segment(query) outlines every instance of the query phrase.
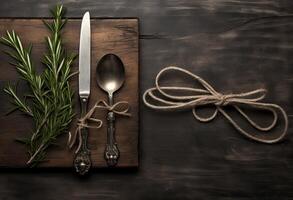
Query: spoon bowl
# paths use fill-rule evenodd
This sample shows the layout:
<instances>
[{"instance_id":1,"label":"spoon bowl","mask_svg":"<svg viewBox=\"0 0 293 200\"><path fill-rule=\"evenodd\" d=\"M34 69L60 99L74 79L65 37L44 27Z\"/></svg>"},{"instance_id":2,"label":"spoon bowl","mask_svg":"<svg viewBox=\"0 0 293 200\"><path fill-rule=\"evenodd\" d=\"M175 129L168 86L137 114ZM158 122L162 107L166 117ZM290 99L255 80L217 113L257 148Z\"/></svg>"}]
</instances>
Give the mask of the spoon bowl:
<instances>
[{"instance_id":1,"label":"spoon bowl","mask_svg":"<svg viewBox=\"0 0 293 200\"><path fill-rule=\"evenodd\" d=\"M122 87L123 84L125 79L125 71L124 66L120 58L114 54L106 54L106 55L102 57L97 67L96 72L97 83L103 90L111 95Z\"/></svg>"}]
</instances>

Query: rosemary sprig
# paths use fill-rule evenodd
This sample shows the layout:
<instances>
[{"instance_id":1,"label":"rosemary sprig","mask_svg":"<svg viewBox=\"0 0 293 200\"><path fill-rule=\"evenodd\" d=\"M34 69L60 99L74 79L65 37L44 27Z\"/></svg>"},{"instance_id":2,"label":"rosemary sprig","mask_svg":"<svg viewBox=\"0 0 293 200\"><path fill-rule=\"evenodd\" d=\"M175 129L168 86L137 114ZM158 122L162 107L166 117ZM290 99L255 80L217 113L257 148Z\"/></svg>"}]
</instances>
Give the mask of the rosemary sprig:
<instances>
[{"instance_id":1,"label":"rosemary sprig","mask_svg":"<svg viewBox=\"0 0 293 200\"><path fill-rule=\"evenodd\" d=\"M34 125L34 129L30 136L20 141L27 146L30 157L26 164L33 166L44 160L46 153L46 149L55 142L56 138L67 130L74 115L72 103L73 92L68 82L70 78L75 73L71 73L71 66L76 56L71 55L67 55L62 45L61 31L67 21L63 19L65 13L62 5L59 5L51 12L54 19L50 23L43 21L52 34L46 38L48 48L48 52L44 55L43 62L46 68L41 74L37 74L36 70L32 62L31 55L32 44L27 48L23 47L20 37L13 31L7 31L6 36L1 38L1 42L12 49L6 53L15 61L12 63L16 68L21 77L29 86L30 90L30 94L23 97L18 96L16 90L16 86L9 85L3 90L12 98L15 108L21 111L32 118Z\"/></svg>"}]
</instances>

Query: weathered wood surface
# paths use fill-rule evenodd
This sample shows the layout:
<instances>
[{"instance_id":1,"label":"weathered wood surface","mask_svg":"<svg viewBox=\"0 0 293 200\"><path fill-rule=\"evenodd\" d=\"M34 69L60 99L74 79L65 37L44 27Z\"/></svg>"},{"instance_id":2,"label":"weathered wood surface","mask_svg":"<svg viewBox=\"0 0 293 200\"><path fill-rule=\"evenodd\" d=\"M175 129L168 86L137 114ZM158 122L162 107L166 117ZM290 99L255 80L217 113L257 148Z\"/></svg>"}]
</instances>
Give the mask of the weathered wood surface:
<instances>
[{"instance_id":1,"label":"weathered wood surface","mask_svg":"<svg viewBox=\"0 0 293 200\"><path fill-rule=\"evenodd\" d=\"M128 101L131 107L131 118L116 116L116 139L121 153L117 167L138 167L138 75L138 23L137 19L94 19L91 21L92 33L92 38L91 91L89 102L89 109L99 100L107 100L107 95L97 86L96 77L96 67L99 60L102 56L108 53L113 53L119 56L125 65L126 80L121 90L115 94L114 101ZM28 158L26 151L23 145L16 143L15 138L22 138L29 134L32 129L32 123L30 119L19 112L7 116L3 114L11 109L10 98L1 91L0 99L1 103L0 110L2 114L0 118L1 131L0 138L0 167L18 168L27 167L26 162ZM0 35L5 34L5 31L14 29L21 37L25 45L32 42L33 46L32 56L36 62L38 62L47 48L44 39L48 32L42 21L38 19L0 19ZM107 136L106 110L96 110L95 117L104 121L104 125L99 129L90 129L89 134L88 145L91 151L92 166L95 168L107 167L104 157L104 152ZM64 134L57 142L57 147L54 147L49 150L46 162L42 163L39 167L72 167L74 151L75 146L70 152L67 147L67 141L68 135ZM79 43L79 36L81 20L74 19L69 20L64 31L64 44L67 49L74 53L78 53ZM10 65L8 61L11 61L6 54L1 53L0 56L1 63L0 86L3 92L3 88L8 82L15 82L19 81L19 77L14 67ZM78 86L78 76L75 76L71 82L75 92L75 110L78 116L79 111ZM21 95L27 93L27 88L23 81L18 83L18 94ZM72 125L71 132L74 133L76 128L76 118ZM73 66L72 71L78 71L78 61ZM41 63L37 63L36 66L41 71ZM1 51L7 49L2 44Z\"/></svg>"},{"instance_id":2,"label":"weathered wood surface","mask_svg":"<svg viewBox=\"0 0 293 200\"><path fill-rule=\"evenodd\" d=\"M210 124L203 124L195 121L189 112L170 114L155 112L140 104L141 125L140 150L140 167L137 173L125 172L117 173L98 171L86 180L80 180L68 172L42 172L2 173L0 177L1 196L5 199L16 199L23 198L25 193L27 199L136 199L223 199L227 200L242 199L256 199L283 200L293 199L293 162L292 125L289 128L289 139L281 144L272 146L255 143L243 138L220 116ZM128 0L108 1L86 0L80 1L64 0L64 4L68 7L68 15L72 17L81 17L86 10L90 10L94 17L139 17L140 21L141 73L140 78L141 92L153 85L153 78L162 67L172 64L183 66L207 79L220 91L234 91L248 90L263 86L269 90L267 101L278 103L285 108L292 124L293 105L292 87L293 63L293 16L293 2L288 0L283 1L271 0L245 0L233 1L229 0L165 1L150 0L140 1ZM49 15L47 9L57 1L42 0L37 2L32 0L23 1L10 0L1 3L0 17L41 17Z\"/></svg>"}]
</instances>

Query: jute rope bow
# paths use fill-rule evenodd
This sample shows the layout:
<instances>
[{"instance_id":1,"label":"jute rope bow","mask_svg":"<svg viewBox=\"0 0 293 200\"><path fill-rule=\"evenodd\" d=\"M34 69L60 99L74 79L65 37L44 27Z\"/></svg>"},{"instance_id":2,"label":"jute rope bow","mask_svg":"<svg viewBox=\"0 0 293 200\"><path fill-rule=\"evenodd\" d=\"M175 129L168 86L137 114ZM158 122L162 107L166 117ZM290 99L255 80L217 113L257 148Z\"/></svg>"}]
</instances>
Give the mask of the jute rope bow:
<instances>
[{"instance_id":1,"label":"jute rope bow","mask_svg":"<svg viewBox=\"0 0 293 200\"><path fill-rule=\"evenodd\" d=\"M194 117L201 122L209 122L215 118L219 112L242 134L248 138L263 143L275 143L281 140L286 136L288 127L288 118L286 113L283 108L276 104L258 102L265 98L266 93L266 89L258 89L248 92L236 94L229 94L225 95L218 92L208 83L200 77L184 69L174 66L170 66L161 70L157 75L155 81L155 87L146 90L143 96L143 101L145 105L155 110L172 111L186 109L191 109ZM275 127L278 119L278 110L284 118L284 127L281 133L276 138L268 139L260 138L242 129L238 123L222 108L227 105L231 105L241 114L251 126L260 131L270 131ZM159 81L162 75L168 71L174 71L181 72L188 75L201 84L204 89L185 87L181 87L171 86L163 87L159 85ZM273 117L273 122L269 125L264 127L258 124L254 121L238 106L245 105L261 110L266 110L272 113ZM202 117L197 114L196 109L199 106L203 106L205 105L215 105L216 109L212 115L208 117ZM174 95L170 94L170 91L192 92L196 95ZM152 103L147 99L152 99L152 101L158 103Z\"/></svg>"},{"instance_id":2,"label":"jute rope bow","mask_svg":"<svg viewBox=\"0 0 293 200\"><path fill-rule=\"evenodd\" d=\"M76 153L80 150L82 143L82 138L81 129L86 128L90 128L97 129L101 128L102 124L103 124L102 120L98 119L92 117L96 109L103 109L114 112L116 114L124 116L132 116L130 115L132 114L128 113L129 109L129 105L127 101L121 101L116 103L111 106L106 103L105 101L101 100L102 101L97 101L91 109L86 113L84 117L80 118L77 123L77 127L73 135L69 131L68 144L69 148L72 148L74 144L78 142L78 144L77 148L75 152ZM96 125L90 125L87 123L92 122L96 123Z\"/></svg>"}]
</instances>

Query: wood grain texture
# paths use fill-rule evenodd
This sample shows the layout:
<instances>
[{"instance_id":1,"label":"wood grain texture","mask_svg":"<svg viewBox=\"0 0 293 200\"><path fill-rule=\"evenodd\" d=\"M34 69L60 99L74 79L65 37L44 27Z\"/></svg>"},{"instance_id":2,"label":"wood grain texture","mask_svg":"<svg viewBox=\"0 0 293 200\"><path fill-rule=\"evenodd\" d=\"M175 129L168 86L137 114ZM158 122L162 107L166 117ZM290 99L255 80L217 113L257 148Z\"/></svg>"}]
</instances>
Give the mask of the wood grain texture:
<instances>
[{"instance_id":1,"label":"wood grain texture","mask_svg":"<svg viewBox=\"0 0 293 200\"><path fill-rule=\"evenodd\" d=\"M92 52L91 75L91 91L89 105L89 109L99 100L107 100L107 96L102 90L98 88L96 81L96 67L99 60L102 56L108 53L113 53L119 56L124 63L126 76L126 81L121 90L115 94L114 101L128 101L131 107L131 117L116 117L116 138L121 154L117 167L138 167L138 75L138 23L137 19L117 19L113 20L109 19L94 19L91 21L92 31ZM15 168L26 167L26 162L28 158L24 146L15 142L15 138L25 137L32 129L32 122L20 112L17 112L8 116L1 114L0 123L1 129L0 142L0 167L10 167ZM38 19L2 19L0 22L0 34L4 35L6 30L15 30L21 37L25 45L29 43L34 44L33 49L32 56L35 60L39 61L46 49L44 38L48 32L42 21ZM104 121L104 125L99 129L90 129L88 145L91 151L92 166L95 168L107 167L104 157L104 151L106 143L107 128L106 117L107 112L101 109L96 111L95 117ZM57 167L62 168L67 167L72 167L74 150L69 151L67 147L67 133L57 142L57 147L50 148L47 158L49 160L43 163L38 167ZM79 46L79 33L81 20L69 20L64 31L64 42L65 48L70 49L71 52L77 53ZM14 67L9 65L7 55L1 53L0 56L2 72L0 76L0 87L3 88L8 82L15 82L20 79ZM74 106L77 116L79 115L78 80L78 75L71 80L71 84L75 92ZM9 97L2 92L0 98L1 103L0 110L2 114L10 110ZM18 91L19 96L27 93L27 88L25 83L20 81ZM77 119L74 119L70 132L74 133L76 126ZM78 71L78 61L73 66L72 71ZM41 71L41 63L37 62L38 70ZM3 44L0 51L4 50Z\"/></svg>"},{"instance_id":2,"label":"wood grain texture","mask_svg":"<svg viewBox=\"0 0 293 200\"><path fill-rule=\"evenodd\" d=\"M98 170L85 180L78 179L70 172L61 171L21 172L3 172L0 177L0 192L3 199L95 199L159 199L180 199L261 200L293 200L293 160L292 125L289 130L289 138L285 142L273 146L263 145L249 141L242 137L220 116L210 124L204 124L194 121L190 112L183 112L171 114L155 112L140 104L140 169L136 172L122 171L118 173ZM292 82L293 78L293 22L293 2L289 0L179 0L146 0L142 1L128 0L83 0L77 1L66 0L62 1L68 9L68 16L80 18L86 10L90 10L92 15L98 17L140 17L140 55L141 67L140 80L141 92L153 85L154 77L163 66L174 64L184 67L210 81L221 92L248 90L263 86L269 90L267 101L277 103L284 107L289 116L290 124L292 124L293 107ZM1 2L0 13L1 17L49 17L48 8L53 6L58 0L29 0L23 1L12 0Z\"/></svg>"}]
</instances>

